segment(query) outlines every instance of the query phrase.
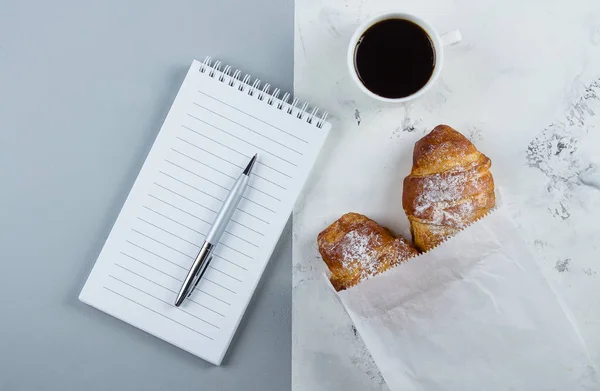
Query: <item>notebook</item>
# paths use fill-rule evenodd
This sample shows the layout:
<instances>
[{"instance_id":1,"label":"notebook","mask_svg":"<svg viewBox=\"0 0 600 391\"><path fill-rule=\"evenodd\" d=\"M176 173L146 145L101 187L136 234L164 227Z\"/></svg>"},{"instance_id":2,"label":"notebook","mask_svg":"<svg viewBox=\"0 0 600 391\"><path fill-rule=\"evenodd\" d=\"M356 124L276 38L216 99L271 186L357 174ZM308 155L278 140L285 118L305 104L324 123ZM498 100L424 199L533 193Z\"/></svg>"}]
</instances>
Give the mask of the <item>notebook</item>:
<instances>
[{"instance_id":1,"label":"notebook","mask_svg":"<svg viewBox=\"0 0 600 391\"><path fill-rule=\"evenodd\" d=\"M202 62L193 62L158 135L113 227L79 297L82 301L216 365L220 364L305 182L331 127L318 110L270 86L209 58ZM193 294L178 309L173 305L178 291L229 189L255 152L259 155L247 189L214 254L214 258Z\"/></svg>"}]
</instances>

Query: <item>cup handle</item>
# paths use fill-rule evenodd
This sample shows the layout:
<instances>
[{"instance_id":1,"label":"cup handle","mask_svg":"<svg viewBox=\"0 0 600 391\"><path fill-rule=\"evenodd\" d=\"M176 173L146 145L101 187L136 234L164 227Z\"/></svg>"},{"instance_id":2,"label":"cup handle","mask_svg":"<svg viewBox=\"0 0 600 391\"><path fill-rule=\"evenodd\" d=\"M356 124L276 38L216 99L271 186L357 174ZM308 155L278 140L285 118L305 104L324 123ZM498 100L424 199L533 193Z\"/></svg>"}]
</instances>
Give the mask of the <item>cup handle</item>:
<instances>
[{"instance_id":1,"label":"cup handle","mask_svg":"<svg viewBox=\"0 0 600 391\"><path fill-rule=\"evenodd\" d=\"M453 45L458 43L462 40L462 36L459 30L454 30L449 32L448 32L441 35L441 41L443 46L448 46Z\"/></svg>"}]
</instances>

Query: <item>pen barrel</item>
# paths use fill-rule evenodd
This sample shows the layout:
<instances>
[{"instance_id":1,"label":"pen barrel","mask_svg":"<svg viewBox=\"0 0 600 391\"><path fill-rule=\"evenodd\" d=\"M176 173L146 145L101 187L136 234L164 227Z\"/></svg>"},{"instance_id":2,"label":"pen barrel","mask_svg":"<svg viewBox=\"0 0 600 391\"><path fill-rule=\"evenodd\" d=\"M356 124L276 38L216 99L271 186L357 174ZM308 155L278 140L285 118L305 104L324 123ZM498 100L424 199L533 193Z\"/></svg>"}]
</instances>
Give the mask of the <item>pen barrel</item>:
<instances>
[{"instance_id":1,"label":"pen barrel","mask_svg":"<svg viewBox=\"0 0 600 391\"><path fill-rule=\"evenodd\" d=\"M207 235L205 240L215 246L219 241L232 216L236 210L245 190L249 180L247 175L242 174L236 181L221 207L215 218L214 222Z\"/></svg>"}]
</instances>

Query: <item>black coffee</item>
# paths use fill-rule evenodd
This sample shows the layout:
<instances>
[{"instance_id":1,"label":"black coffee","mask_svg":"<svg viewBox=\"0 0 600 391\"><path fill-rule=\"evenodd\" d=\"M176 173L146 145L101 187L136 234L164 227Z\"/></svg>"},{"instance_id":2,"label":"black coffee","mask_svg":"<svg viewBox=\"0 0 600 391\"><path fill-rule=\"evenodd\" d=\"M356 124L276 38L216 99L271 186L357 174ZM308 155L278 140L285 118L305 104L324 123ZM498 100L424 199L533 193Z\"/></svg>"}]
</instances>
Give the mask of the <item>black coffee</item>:
<instances>
[{"instance_id":1,"label":"black coffee","mask_svg":"<svg viewBox=\"0 0 600 391\"><path fill-rule=\"evenodd\" d=\"M403 19L388 19L377 23L367 29L356 45L354 56L354 63L357 74L365 87L375 94L387 98L403 98L416 92L426 84L432 75L435 64L435 52L430 37L421 27L414 23Z\"/></svg>"}]
</instances>

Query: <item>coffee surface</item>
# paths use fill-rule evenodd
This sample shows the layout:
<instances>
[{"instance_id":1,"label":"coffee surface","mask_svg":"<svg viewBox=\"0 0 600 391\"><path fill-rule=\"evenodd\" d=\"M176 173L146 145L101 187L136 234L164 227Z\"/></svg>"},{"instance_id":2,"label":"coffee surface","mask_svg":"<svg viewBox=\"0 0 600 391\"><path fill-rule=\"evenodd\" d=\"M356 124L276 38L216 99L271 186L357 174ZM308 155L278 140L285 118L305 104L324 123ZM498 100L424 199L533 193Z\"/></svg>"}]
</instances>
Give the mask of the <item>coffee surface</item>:
<instances>
[{"instance_id":1,"label":"coffee surface","mask_svg":"<svg viewBox=\"0 0 600 391\"><path fill-rule=\"evenodd\" d=\"M435 51L430 37L420 26L407 20L399 19L388 19L379 22L368 28L359 40L356 46L354 56L354 63L357 74L365 87L375 94L385 98L402 98L413 94L423 87L432 76L435 64Z\"/></svg>"}]
</instances>

